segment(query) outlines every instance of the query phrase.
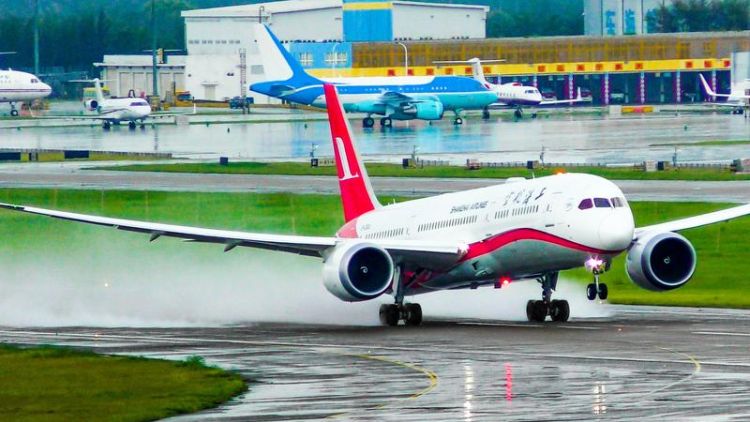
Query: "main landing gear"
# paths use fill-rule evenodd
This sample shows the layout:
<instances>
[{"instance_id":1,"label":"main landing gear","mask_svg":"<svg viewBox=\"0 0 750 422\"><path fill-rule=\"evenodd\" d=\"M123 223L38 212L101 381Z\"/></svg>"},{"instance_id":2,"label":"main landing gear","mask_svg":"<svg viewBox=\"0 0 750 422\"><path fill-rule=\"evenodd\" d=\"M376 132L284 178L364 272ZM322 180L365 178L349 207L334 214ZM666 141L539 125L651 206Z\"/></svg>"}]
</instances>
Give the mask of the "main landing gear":
<instances>
[{"instance_id":1,"label":"main landing gear","mask_svg":"<svg viewBox=\"0 0 750 422\"><path fill-rule=\"evenodd\" d=\"M385 117L380 119L380 126L383 128L392 127L392 125L393 123L391 118L389 117Z\"/></svg>"},{"instance_id":2,"label":"main landing gear","mask_svg":"<svg viewBox=\"0 0 750 422\"><path fill-rule=\"evenodd\" d=\"M393 326L397 326L400 321L404 321L405 325L410 326L419 326L422 322L422 310L420 305L414 303L408 304L404 304L403 278L400 267L395 267L397 268L394 275L395 285L395 304L382 304L379 311L380 322L384 325Z\"/></svg>"},{"instance_id":3,"label":"main landing gear","mask_svg":"<svg viewBox=\"0 0 750 422\"><path fill-rule=\"evenodd\" d=\"M490 112L488 108L489 107L485 107L482 112L482 117L485 121L486 120L490 119Z\"/></svg>"},{"instance_id":4,"label":"main landing gear","mask_svg":"<svg viewBox=\"0 0 750 422\"><path fill-rule=\"evenodd\" d=\"M374 126L375 122L373 118L369 116L365 118L364 118L362 122L363 128L371 128Z\"/></svg>"},{"instance_id":5,"label":"main landing gear","mask_svg":"<svg viewBox=\"0 0 750 422\"><path fill-rule=\"evenodd\" d=\"M102 128L105 130L110 130L111 128L111 122L106 120L102 122Z\"/></svg>"},{"instance_id":6,"label":"main landing gear","mask_svg":"<svg viewBox=\"0 0 750 422\"><path fill-rule=\"evenodd\" d=\"M17 117L19 116L19 112L17 108L16 107L16 103L14 102L10 102L11 112L10 110L10 115L13 117Z\"/></svg>"},{"instance_id":7,"label":"main landing gear","mask_svg":"<svg viewBox=\"0 0 750 422\"><path fill-rule=\"evenodd\" d=\"M543 288L542 300L531 300L527 302L526 312L528 320L532 322L544 322L548 315L554 322L564 322L568 321L570 314L570 310L569 303L565 300L551 300L552 292L556 289L559 273L555 272L546 274L537 280Z\"/></svg>"}]
</instances>

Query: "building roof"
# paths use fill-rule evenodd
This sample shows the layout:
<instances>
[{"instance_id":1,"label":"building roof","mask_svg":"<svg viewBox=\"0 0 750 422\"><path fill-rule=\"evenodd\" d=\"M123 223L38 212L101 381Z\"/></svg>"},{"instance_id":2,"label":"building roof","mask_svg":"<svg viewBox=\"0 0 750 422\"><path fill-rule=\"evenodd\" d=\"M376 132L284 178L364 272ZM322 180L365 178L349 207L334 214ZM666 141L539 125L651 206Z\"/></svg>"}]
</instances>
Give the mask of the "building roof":
<instances>
[{"instance_id":1,"label":"building roof","mask_svg":"<svg viewBox=\"0 0 750 422\"><path fill-rule=\"evenodd\" d=\"M343 8L343 0L286 0L283 1L253 4L234 6L183 11L180 15L185 18L206 17L258 17L261 7L264 15L279 13L336 8ZM487 11L488 7L484 6L457 4L432 3L426 2L403 1L390 1L394 5L408 5L427 6L441 8L481 9Z\"/></svg>"}]
</instances>

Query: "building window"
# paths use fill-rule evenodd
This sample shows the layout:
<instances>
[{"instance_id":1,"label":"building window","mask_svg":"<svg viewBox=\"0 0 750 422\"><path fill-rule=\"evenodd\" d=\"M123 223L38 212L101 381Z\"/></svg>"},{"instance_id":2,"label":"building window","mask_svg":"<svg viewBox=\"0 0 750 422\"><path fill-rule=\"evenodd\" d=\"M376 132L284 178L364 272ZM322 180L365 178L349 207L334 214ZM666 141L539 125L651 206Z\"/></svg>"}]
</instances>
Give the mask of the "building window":
<instances>
[{"instance_id":1,"label":"building window","mask_svg":"<svg viewBox=\"0 0 750 422\"><path fill-rule=\"evenodd\" d=\"M325 63L330 66L331 65L344 65L347 63L348 55L346 52L330 52L325 54Z\"/></svg>"},{"instance_id":2,"label":"building window","mask_svg":"<svg viewBox=\"0 0 750 422\"><path fill-rule=\"evenodd\" d=\"M312 66L313 62L313 57L312 53L306 52L304 53L300 53L299 58L300 64L304 67L308 67Z\"/></svg>"}]
</instances>

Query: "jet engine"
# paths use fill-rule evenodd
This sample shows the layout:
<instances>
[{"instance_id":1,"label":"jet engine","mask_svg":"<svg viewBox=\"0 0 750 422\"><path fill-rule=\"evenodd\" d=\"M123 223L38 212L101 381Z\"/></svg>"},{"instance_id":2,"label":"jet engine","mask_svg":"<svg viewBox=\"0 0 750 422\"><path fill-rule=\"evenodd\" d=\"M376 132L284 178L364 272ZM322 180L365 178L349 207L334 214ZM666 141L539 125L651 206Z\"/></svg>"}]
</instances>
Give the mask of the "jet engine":
<instances>
[{"instance_id":1,"label":"jet engine","mask_svg":"<svg viewBox=\"0 0 750 422\"><path fill-rule=\"evenodd\" d=\"M91 111L95 111L97 110L99 106L98 101L91 99L93 100L86 100L84 103L86 110Z\"/></svg>"},{"instance_id":2,"label":"jet engine","mask_svg":"<svg viewBox=\"0 0 750 422\"><path fill-rule=\"evenodd\" d=\"M378 297L390 287L394 271L394 264L388 252L380 247L369 243L346 243L336 246L332 253L326 258L323 268L323 278L326 289L341 300L351 302L368 300Z\"/></svg>"},{"instance_id":3,"label":"jet engine","mask_svg":"<svg viewBox=\"0 0 750 422\"><path fill-rule=\"evenodd\" d=\"M404 109L403 113L411 116L414 118L424 120L439 120L442 118L444 111L444 107L441 101L428 101L416 103Z\"/></svg>"},{"instance_id":4,"label":"jet engine","mask_svg":"<svg viewBox=\"0 0 750 422\"><path fill-rule=\"evenodd\" d=\"M664 291L679 288L688 282L696 269L697 258L695 250L690 242L679 234L668 232L640 238L631 248L627 255L626 266L629 277L634 283L642 288L653 291Z\"/></svg>"}]
</instances>

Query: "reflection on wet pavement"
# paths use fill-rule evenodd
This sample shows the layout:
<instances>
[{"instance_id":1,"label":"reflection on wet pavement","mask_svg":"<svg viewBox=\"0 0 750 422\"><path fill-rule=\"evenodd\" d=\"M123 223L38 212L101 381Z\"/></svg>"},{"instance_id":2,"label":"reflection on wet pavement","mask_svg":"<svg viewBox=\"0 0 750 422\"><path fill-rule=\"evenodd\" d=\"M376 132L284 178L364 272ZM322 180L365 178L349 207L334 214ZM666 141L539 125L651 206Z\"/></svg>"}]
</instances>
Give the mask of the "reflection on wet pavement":
<instances>
[{"instance_id":1,"label":"reflection on wet pavement","mask_svg":"<svg viewBox=\"0 0 750 422\"><path fill-rule=\"evenodd\" d=\"M386 130L361 128L358 120L351 120L362 153L370 159L401 161L401 157L410 155L416 146L421 157L463 163L467 153L473 158L498 162L536 160L544 146L546 162L622 163L649 160L671 160L676 143L678 147L678 159L682 161L729 160L746 156L747 145L690 147L682 145L707 140L750 140L750 124L747 119L731 115L667 115L612 118L564 115L516 122L494 119L487 121L470 118L464 126L455 127L448 121L433 123L417 121L405 122ZM327 122L323 121L285 123L161 125L143 130L130 131L125 127L118 127L107 133L98 127L68 127L15 130L3 129L0 148L86 149L112 151L165 152L203 157L225 156L249 159L306 159L314 143L318 145L318 156L332 156Z\"/></svg>"},{"instance_id":2,"label":"reflection on wet pavement","mask_svg":"<svg viewBox=\"0 0 750 422\"><path fill-rule=\"evenodd\" d=\"M0 341L28 344L49 343L93 348L99 352L130 354L179 359L192 355L203 355L209 363L236 370L252 380L249 393L220 408L175 420L254 420L259 421L329 419L371 421L482 420L588 420L601 418L630 419L643 418L673 420L717 418L742 420L750 414L750 334L744 324L750 312L674 308L616 307L612 318L576 320L568 324L533 324L483 320L429 321L421 328L400 327L396 329L276 324L206 328L160 329L106 328L0 329Z\"/></svg>"}]
</instances>

